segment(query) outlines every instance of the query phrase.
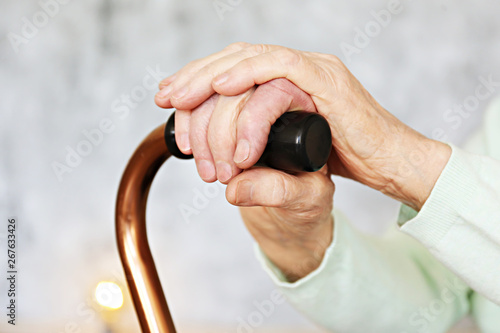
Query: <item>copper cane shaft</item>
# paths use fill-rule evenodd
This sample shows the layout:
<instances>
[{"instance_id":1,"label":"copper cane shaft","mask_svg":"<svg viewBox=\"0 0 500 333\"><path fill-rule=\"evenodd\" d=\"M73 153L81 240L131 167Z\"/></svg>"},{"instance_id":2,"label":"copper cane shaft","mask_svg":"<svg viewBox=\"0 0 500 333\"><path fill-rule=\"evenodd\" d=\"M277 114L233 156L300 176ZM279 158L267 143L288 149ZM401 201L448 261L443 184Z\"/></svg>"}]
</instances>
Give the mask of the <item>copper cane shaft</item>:
<instances>
[{"instance_id":1,"label":"copper cane shaft","mask_svg":"<svg viewBox=\"0 0 500 333\"><path fill-rule=\"evenodd\" d=\"M116 206L116 232L118 247L130 291L142 331L146 333L172 333L176 332L160 282L148 243L145 216L148 193L153 180L158 170L172 153L179 158L193 158L180 152L175 141L174 131L175 123L172 114L166 125L159 126L144 139L130 159L121 180ZM318 114L300 111L286 112L280 117L282 125L271 130L270 138L260 162L264 165L287 171L318 171L327 161L330 154L332 138L328 121Z\"/></svg>"},{"instance_id":2,"label":"copper cane shaft","mask_svg":"<svg viewBox=\"0 0 500 333\"><path fill-rule=\"evenodd\" d=\"M140 324L142 332L153 333L172 333L176 332L155 266L148 242L145 216L148 193L153 180L158 170L170 155L164 140L164 131L165 125L161 125L149 134L142 142L131 157L122 177L119 188L116 206L116 233L119 252L129 288Z\"/></svg>"}]
</instances>

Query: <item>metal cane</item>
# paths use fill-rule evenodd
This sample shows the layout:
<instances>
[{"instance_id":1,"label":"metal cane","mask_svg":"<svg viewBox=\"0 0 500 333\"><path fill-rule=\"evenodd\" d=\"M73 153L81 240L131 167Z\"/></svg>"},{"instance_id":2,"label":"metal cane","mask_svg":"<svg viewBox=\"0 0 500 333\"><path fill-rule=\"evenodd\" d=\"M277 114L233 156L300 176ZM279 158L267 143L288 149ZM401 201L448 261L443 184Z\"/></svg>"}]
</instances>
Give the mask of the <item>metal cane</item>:
<instances>
[{"instance_id":1,"label":"metal cane","mask_svg":"<svg viewBox=\"0 0 500 333\"><path fill-rule=\"evenodd\" d=\"M118 248L128 285L141 328L143 333L175 333L176 331L148 243L145 215L148 195L151 184L159 168L171 155L185 159L193 158L181 153L175 142L175 134L174 113L165 124L158 127L147 136L138 147L130 159L121 179L116 204L116 233ZM319 170L327 161L331 148L331 132L327 121L317 113L298 111L292 111L282 115L271 128L267 145L263 154L256 165L265 166L289 172L311 172Z\"/></svg>"}]
</instances>

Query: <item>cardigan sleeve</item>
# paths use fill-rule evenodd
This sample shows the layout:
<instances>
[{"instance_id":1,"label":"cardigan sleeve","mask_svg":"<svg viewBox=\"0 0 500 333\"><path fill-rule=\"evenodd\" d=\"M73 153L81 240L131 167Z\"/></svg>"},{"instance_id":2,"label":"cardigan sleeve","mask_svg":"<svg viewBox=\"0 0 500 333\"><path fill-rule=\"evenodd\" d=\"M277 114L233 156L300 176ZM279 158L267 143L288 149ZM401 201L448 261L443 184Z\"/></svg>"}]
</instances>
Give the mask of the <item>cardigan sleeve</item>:
<instances>
[{"instance_id":1,"label":"cardigan sleeve","mask_svg":"<svg viewBox=\"0 0 500 333\"><path fill-rule=\"evenodd\" d=\"M322 263L316 270L300 280L291 284L256 245L257 255L264 268L288 301L307 317L319 325L337 333L376 332L384 333L445 332L473 306L472 313L485 332L489 332L485 327L496 327L495 320L500 313L494 303L500 304L500 199L500 100L496 100L486 112L483 128L469 141L467 148L471 153L452 145L452 155L425 204L419 212L403 205L398 219L401 229L390 230L384 237L376 237L364 234L354 229L344 215L334 209L334 234L332 243L325 253Z\"/></svg>"},{"instance_id":2,"label":"cardigan sleeve","mask_svg":"<svg viewBox=\"0 0 500 333\"><path fill-rule=\"evenodd\" d=\"M413 237L421 243L442 263L457 275L475 291L486 297L500 306L500 161L484 156L471 154L453 146L451 158L422 209L402 226L402 231ZM403 207L401 217L403 218L408 214L403 211L410 209Z\"/></svg>"},{"instance_id":3,"label":"cardigan sleeve","mask_svg":"<svg viewBox=\"0 0 500 333\"><path fill-rule=\"evenodd\" d=\"M482 128L471 138L466 146L467 151L452 145L452 155L425 204L418 213L405 206L401 208L400 221L403 231L420 242L441 262L458 276L474 290L494 303L500 306L500 134L500 101L496 101L487 109Z\"/></svg>"},{"instance_id":4,"label":"cardigan sleeve","mask_svg":"<svg viewBox=\"0 0 500 333\"><path fill-rule=\"evenodd\" d=\"M257 256L273 281L285 297L296 309L318 325L337 333L379 333L414 333L418 332L441 333L448 329L469 310L467 297L469 289L463 282L441 264L420 244L395 228L382 237L376 237L362 233L354 228L343 214L335 209L334 213L335 228L333 242L327 250L320 266L307 276L293 283L287 282L280 271L256 245Z\"/></svg>"}]
</instances>

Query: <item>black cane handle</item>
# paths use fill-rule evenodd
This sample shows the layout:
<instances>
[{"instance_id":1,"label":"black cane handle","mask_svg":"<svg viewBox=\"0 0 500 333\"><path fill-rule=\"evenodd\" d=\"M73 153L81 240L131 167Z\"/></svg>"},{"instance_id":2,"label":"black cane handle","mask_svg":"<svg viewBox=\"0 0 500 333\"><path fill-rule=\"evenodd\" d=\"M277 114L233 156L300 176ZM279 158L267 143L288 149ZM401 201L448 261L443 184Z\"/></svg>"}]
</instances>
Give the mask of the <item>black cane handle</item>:
<instances>
[{"instance_id":1,"label":"black cane handle","mask_svg":"<svg viewBox=\"0 0 500 333\"><path fill-rule=\"evenodd\" d=\"M271 128L265 150L256 165L269 167L289 172L313 172L322 168L326 163L330 154L332 143L332 139L330 127L325 118L319 114L314 112L298 111L291 111L283 114L274 124ZM179 149L176 143L175 136L175 111L169 118L165 127L165 141L169 150L172 155L182 159L190 159L194 156L183 154Z\"/></svg>"}]
</instances>

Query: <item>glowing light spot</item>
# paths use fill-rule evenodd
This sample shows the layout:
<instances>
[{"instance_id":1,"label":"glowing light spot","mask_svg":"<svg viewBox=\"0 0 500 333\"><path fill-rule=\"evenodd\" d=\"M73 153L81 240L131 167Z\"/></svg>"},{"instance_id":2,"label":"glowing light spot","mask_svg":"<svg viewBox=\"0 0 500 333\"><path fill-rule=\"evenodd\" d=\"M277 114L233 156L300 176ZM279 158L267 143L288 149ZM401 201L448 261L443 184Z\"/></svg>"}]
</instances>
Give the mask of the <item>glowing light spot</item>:
<instances>
[{"instance_id":1,"label":"glowing light spot","mask_svg":"<svg viewBox=\"0 0 500 333\"><path fill-rule=\"evenodd\" d=\"M102 306L111 309L115 310L121 308L123 304L124 299L122 291L120 287L116 283L103 281L98 284L95 290L95 298L98 303Z\"/></svg>"}]
</instances>

